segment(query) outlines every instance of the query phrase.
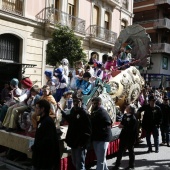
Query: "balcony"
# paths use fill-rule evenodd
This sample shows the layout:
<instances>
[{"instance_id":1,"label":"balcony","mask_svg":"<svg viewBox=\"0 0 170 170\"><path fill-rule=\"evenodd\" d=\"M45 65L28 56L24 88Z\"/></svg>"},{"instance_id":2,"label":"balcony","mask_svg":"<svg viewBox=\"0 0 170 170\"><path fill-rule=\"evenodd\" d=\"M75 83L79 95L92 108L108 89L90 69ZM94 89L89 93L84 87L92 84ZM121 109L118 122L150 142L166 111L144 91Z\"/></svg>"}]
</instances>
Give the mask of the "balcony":
<instances>
[{"instance_id":1,"label":"balcony","mask_svg":"<svg viewBox=\"0 0 170 170\"><path fill-rule=\"evenodd\" d=\"M111 5L116 6L120 4L120 0L105 0Z\"/></svg>"},{"instance_id":2,"label":"balcony","mask_svg":"<svg viewBox=\"0 0 170 170\"><path fill-rule=\"evenodd\" d=\"M170 19L166 18L162 19L159 19L154 21L154 28L165 28L170 29Z\"/></svg>"},{"instance_id":3,"label":"balcony","mask_svg":"<svg viewBox=\"0 0 170 170\"><path fill-rule=\"evenodd\" d=\"M170 44L164 43L159 43L155 44L152 44L151 51L153 53L166 53L170 54Z\"/></svg>"},{"instance_id":4,"label":"balcony","mask_svg":"<svg viewBox=\"0 0 170 170\"><path fill-rule=\"evenodd\" d=\"M49 8L45 8L41 11L36 16L38 22L42 22L55 25L58 24L60 24L64 26L67 26L74 31L78 33L85 34L85 20L83 20L74 16L68 14L64 12L57 10L58 9L47 7Z\"/></svg>"},{"instance_id":5,"label":"balcony","mask_svg":"<svg viewBox=\"0 0 170 170\"><path fill-rule=\"evenodd\" d=\"M170 0L155 0L155 5L166 4L170 4Z\"/></svg>"},{"instance_id":6,"label":"balcony","mask_svg":"<svg viewBox=\"0 0 170 170\"><path fill-rule=\"evenodd\" d=\"M2 0L2 8L0 8L4 11L19 15L21 15L22 17L23 13L23 10L24 0Z\"/></svg>"},{"instance_id":7,"label":"balcony","mask_svg":"<svg viewBox=\"0 0 170 170\"><path fill-rule=\"evenodd\" d=\"M103 41L109 43L114 44L117 38L117 33L111 31L102 27L100 27L96 25L91 25L87 30L87 34L88 34L90 38L94 39L95 41L97 40L101 40L102 42L100 43L103 43Z\"/></svg>"}]
</instances>

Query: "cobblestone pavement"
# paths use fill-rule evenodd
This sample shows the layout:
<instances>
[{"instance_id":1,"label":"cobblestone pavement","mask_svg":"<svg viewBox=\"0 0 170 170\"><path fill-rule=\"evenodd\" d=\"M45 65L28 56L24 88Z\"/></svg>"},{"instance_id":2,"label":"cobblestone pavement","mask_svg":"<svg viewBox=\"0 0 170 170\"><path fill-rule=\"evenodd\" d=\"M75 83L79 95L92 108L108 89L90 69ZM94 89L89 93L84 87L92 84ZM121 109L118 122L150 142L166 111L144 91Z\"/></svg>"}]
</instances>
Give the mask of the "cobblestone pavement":
<instances>
[{"instance_id":1,"label":"cobblestone pavement","mask_svg":"<svg viewBox=\"0 0 170 170\"><path fill-rule=\"evenodd\" d=\"M144 138L142 143L141 143L137 146L135 146L135 170L170 170L170 147L164 146L160 146L159 151L159 153L155 153L154 150L155 149L153 145L153 152L151 153L146 153L147 149L146 141ZM121 164L120 170L121 170L125 169L128 165L128 159L129 161L128 152L126 152L123 157ZM112 169L116 160L116 157L110 157L112 158L108 158L107 161L109 169L110 170ZM94 166L89 169L92 170L96 169L96 166ZM153 137L152 139L152 145L153 143ZM160 144L161 142L161 137L160 139Z\"/></svg>"}]
</instances>

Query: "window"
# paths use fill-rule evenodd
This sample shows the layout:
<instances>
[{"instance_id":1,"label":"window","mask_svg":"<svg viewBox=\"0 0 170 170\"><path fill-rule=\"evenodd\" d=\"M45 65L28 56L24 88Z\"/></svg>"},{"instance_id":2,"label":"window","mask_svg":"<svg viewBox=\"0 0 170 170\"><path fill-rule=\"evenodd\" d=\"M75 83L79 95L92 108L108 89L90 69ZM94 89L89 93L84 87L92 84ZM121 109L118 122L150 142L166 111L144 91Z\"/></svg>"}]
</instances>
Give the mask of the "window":
<instances>
[{"instance_id":1,"label":"window","mask_svg":"<svg viewBox=\"0 0 170 170\"><path fill-rule=\"evenodd\" d=\"M104 18L105 22L104 20L105 23L104 24L105 28L109 30L109 21L110 17L109 12L105 12L105 20Z\"/></svg>"},{"instance_id":2,"label":"window","mask_svg":"<svg viewBox=\"0 0 170 170\"><path fill-rule=\"evenodd\" d=\"M71 16L75 16L75 0L68 0L68 14L73 15Z\"/></svg>"},{"instance_id":3,"label":"window","mask_svg":"<svg viewBox=\"0 0 170 170\"><path fill-rule=\"evenodd\" d=\"M96 6L94 6L93 11L93 25L99 25L99 8Z\"/></svg>"},{"instance_id":4,"label":"window","mask_svg":"<svg viewBox=\"0 0 170 170\"><path fill-rule=\"evenodd\" d=\"M126 9L128 9L128 0L123 0L122 3L122 7Z\"/></svg>"},{"instance_id":5,"label":"window","mask_svg":"<svg viewBox=\"0 0 170 170\"><path fill-rule=\"evenodd\" d=\"M126 27L126 21L122 20L121 23L121 30L124 30Z\"/></svg>"}]
</instances>

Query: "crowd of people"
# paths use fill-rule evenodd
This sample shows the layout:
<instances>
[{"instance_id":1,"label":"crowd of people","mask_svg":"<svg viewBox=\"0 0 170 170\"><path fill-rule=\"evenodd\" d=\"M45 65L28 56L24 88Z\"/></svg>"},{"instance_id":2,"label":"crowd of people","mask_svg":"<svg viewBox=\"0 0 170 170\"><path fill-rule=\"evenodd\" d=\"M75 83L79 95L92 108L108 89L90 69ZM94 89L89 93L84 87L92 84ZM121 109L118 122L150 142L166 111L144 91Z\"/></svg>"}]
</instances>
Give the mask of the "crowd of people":
<instances>
[{"instance_id":1,"label":"crowd of people","mask_svg":"<svg viewBox=\"0 0 170 170\"><path fill-rule=\"evenodd\" d=\"M118 69L123 69L129 67L128 63L132 61L130 53L131 48L128 44L124 49L122 48L119 56L108 56L106 61L102 63L97 60L97 54L92 55L88 64L84 65L82 61L76 61L74 69L71 75L69 69L69 61L65 58L61 61L61 65L53 71L46 70L44 74L46 78L46 84L41 87L35 84L27 77L20 80L13 78L10 83L6 83L1 93L0 129L10 132L15 132L19 130L23 130L29 133L35 133L35 141L29 150L33 152L33 170L39 170L43 169L52 170L54 166L59 169L60 154L56 130L57 122L61 125L68 124L68 129L66 137L66 143L71 149L72 161L77 170L85 170L85 159L89 143L92 143L97 159L97 170L108 170L106 158L106 154L109 143L112 138L111 128L113 123L107 112L102 105L102 99L99 97L93 97L91 111L89 114L83 104L82 99L84 95L89 95L93 89L96 78L106 82L112 77L112 72ZM135 143L140 142L141 138L146 137L148 149L148 153L152 152L152 147L150 139L151 133L154 138L155 153L159 153L159 128L161 129L162 141L162 145L170 146L170 114L169 91L152 88L149 84L141 91L139 98L134 103L128 104L125 110L122 114L117 115L120 122L119 128L121 128L120 141L119 149L114 169L119 169L124 150L128 149L129 153L129 166L127 169L134 169L135 165L135 158L134 147ZM20 82L21 88L18 87Z\"/></svg>"}]
</instances>

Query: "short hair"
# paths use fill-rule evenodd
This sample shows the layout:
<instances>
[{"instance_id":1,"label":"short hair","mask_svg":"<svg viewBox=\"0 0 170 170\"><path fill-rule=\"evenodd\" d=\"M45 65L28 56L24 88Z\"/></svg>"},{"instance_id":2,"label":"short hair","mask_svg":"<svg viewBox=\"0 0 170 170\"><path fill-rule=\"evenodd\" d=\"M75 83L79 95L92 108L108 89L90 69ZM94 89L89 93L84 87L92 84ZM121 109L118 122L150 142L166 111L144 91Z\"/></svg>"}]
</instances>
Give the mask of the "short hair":
<instances>
[{"instance_id":1,"label":"short hair","mask_svg":"<svg viewBox=\"0 0 170 170\"><path fill-rule=\"evenodd\" d=\"M50 86L46 85L45 84L42 88L42 89L46 89L50 91L49 94L49 95L53 94L51 92Z\"/></svg>"},{"instance_id":2,"label":"short hair","mask_svg":"<svg viewBox=\"0 0 170 170\"><path fill-rule=\"evenodd\" d=\"M51 109L50 104L47 100L41 99L43 100L39 100L36 104L37 106L38 104L40 108L44 108L45 115L49 115L50 111L50 107Z\"/></svg>"},{"instance_id":3,"label":"short hair","mask_svg":"<svg viewBox=\"0 0 170 170\"><path fill-rule=\"evenodd\" d=\"M41 93L40 92L40 87L38 85L34 85L30 90L31 92L35 92L37 94Z\"/></svg>"},{"instance_id":4,"label":"short hair","mask_svg":"<svg viewBox=\"0 0 170 170\"><path fill-rule=\"evenodd\" d=\"M130 112L131 114L135 114L136 110L135 106L131 104L127 106L130 108Z\"/></svg>"},{"instance_id":5,"label":"short hair","mask_svg":"<svg viewBox=\"0 0 170 170\"><path fill-rule=\"evenodd\" d=\"M100 102L101 104L102 101L100 97L94 97L92 100L93 103L95 101L99 103Z\"/></svg>"}]
</instances>

